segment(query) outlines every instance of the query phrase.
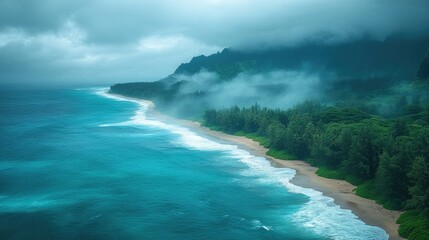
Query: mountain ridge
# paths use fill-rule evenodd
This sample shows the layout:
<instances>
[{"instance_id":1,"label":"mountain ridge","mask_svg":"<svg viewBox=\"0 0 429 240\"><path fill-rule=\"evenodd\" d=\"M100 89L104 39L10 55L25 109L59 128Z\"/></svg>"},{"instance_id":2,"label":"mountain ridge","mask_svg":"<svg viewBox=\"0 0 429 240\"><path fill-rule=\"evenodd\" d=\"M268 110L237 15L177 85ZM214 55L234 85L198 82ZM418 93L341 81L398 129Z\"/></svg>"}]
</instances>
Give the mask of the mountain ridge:
<instances>
[{"instance_id":1,"label":"mountain ridge","mask_svg":"<svg viewBox=\"0 0 429 240\"><path fill-rule=\"evenodd\" d=\"M182 74L191 75L203 70L216 72L224 79L235 77L241 72L250 71L256 72L265 71L272 69L303 69L307 71L335 73L339 78L386 77L398 79L414 77L419 65L424 57L424 53L429 47L429 37L422 37L416 39L394 38L389 38L383 41L367 40L343 43L334 45L325 45L311 44L290 48L274 49L262 51L238 51L233 49L227 48L220 52L207 56L201 55L192 58L190 62L181 64L172 75Z\"/></svg>"},{"instance_id":2,"label":"mountain ridge","mask_svg":"<svg viewBox=\"0 0 429 240\"><path fill-rule=\"evenodd\" d=\"M428 73L429 61L427 53L429 45L429 36L417 38L390 38L383 41L367 40L330 45L304 45L299 47L246 52L228 49L206 56L202 55L194 57L187 63L183 63L170 75L158 81L117 84L110 87L112 92L133 97L149 99L155 102L160 109L169 110L184 116L198 116L207 108L229 107L235 105L247 107L257 102L263 106L275 108L287 108L306 100L313 100L324 103L345 105L362 108L370 113L390 116L398 112L398 102L411 102L415 97L424 101L427 97L423 87L410 86L413 81L423 82Z\"/></svg>"}]
</instances>

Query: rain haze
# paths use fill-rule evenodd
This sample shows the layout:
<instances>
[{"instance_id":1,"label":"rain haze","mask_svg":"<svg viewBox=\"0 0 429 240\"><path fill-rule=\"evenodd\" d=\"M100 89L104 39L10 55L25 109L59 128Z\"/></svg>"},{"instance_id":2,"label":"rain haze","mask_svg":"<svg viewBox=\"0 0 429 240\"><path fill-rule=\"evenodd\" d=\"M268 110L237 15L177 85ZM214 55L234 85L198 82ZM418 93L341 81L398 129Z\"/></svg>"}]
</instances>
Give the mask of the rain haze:
<instances>
[{"instance_id":1,"label":"rain haze","mask_svg":"<svg viewBox=\"0 0 429 240\"><path fill-rule=\"evenodd\" d=\"M121 82L144 81L154 81L171 74L180 63L189 61L193 56L214 53L228 47L245 50L254 50L298 45L308 42L319 42L323 44L351 41L355 39L367 38L382 40L389 36L401 34L414 35L427 34L429 30L428 2L424 0L401 1L403 0L325 0L292 1L276 0L267 2L254 0L241 0L231 1L221 0L199 1L192 0L178 1L135 1L131 0L117 1L66 1L44 0L39 1L3 0L0 4L0 85L27 86L85 86L106 85Z\"/></svg>"}]
</instances>

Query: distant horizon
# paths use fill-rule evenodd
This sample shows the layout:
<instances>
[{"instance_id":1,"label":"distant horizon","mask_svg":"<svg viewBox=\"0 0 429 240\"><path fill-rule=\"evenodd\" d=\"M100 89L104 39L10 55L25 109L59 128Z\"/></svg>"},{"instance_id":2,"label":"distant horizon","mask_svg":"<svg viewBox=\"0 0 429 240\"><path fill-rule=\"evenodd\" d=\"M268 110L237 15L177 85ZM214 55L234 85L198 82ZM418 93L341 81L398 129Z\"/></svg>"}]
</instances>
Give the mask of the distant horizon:
<instances>
[{"instance_id":1,"label":"distant horizon","mask_svg":"<svg viewBox=\"0 0 429 240\"><path fill-rule=\"evenodd\" d=\"M45 0L32 3L20 0L5 0L0 3L0 84L27 85L41 84L50 85L82 85L113 84L119 82L154 81L164 77L173 72L180 63L187 62L194 56L211 54L226 48L254 50L294 46L307 42L317 42L325 44L353 41L357 39L370 39L381 40L394 35L414 36L429 34L429 17L427 13L428 5L424 0L405 1L369 0L354 0L302 1L294 0L288 1L276 0L265 3L255 0L228 1L224 0L199 1L193 0L174 2L163 0L155 2L128 0L117 2L82 1L64 2Z\"/></svg>"}]
</instances>

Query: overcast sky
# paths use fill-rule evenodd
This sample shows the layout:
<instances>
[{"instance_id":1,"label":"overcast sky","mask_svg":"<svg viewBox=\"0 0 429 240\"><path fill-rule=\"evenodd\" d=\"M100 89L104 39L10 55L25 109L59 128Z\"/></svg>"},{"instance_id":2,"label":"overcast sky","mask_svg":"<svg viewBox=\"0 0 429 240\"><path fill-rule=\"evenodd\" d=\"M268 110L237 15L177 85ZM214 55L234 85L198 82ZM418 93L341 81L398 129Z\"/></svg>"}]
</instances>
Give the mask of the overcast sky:
<instances>
[{"instance_id":1,"label":"overcast sky","mask_svg":"<svg viewBox=\"0 0 429 240\"><path fill-rule=\"evenodd\" d=\"M0 84L29 85L33 84L76 85L107 85L120 82L157 80L172 73L180 63L189 61L193 56L210 54L221 50L226 47L245 49L254 49L295 45L310 41L319 41L326 44L368 37L381 40L390 35L397 34L415 35L429 32L429 0L212 0L183 0L179 1L165 0L150 1L140 0L76 0L70 1L48 0L0 0Z\"/></svg>"}]
</instances>

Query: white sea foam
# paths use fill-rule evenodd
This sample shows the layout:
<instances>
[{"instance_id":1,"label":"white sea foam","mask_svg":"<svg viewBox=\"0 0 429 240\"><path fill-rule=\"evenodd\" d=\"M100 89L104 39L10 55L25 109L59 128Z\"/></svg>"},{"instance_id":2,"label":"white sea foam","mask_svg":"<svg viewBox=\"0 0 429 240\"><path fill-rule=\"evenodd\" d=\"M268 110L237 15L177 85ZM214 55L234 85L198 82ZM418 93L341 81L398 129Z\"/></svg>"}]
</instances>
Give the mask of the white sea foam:
<instances>
[{"instance_id":1,"label":"white sea foam","mask_svg":"<svg viewBox=\"0 0 429 240\"><path fill-rule=\"evenodd\" d=\"M252 220L251 222L253 230L254 229L262 229L268 231L272 230L271 229L271 227L269 226L264 225L258 220Z\"/></svg>"},{"instance_id":2,"label":"white sea foam","mask_svg":"<svg viewBox=\"0 0 429 240\"><path fill-rule=\"evenodd\" d=\"M19 198L14 197L2 196L0 199L0 212L4 213L5 212L33 212L40 211L46 209L52 208L53 206L57 206L66 204L66 202L56 199L52 199L47 196L36 196L28 197L30 196L21 197L17 197Z\"/></svg>"},{"instance_id":3,"label":"white sea foam","mask_svg":"<svg viewBox=\"0 0 429 240\"><path fill-rule=\"evenodd\" d=\"M342 240L375 239L377 240L388 239L388 236L384 230L380 228L367 225L349 210L341 208L335 204L333 198L325 196L320 192L313 189L300 187L289 182L295 176L296 170L285 168L274 168L265 158L252 156L248 151L240 149L235 145L219 143L200 136L186 128L169 124L156 120L147 118L146 114L147 110L151 108L151 103L147 101L124 98L114 95L107 94L105 89L101 89L96 92L101 96L120 101L130 101L138 104L139 108L133 117L128 121L117 123L99 125L103 127L114 126L137 125L151 126L167 130L179 137L178 143L190 149L205 151L221 151L230 157L238 160L249 167L240 173L243 175L256 177L261 183L268 184L279 184L283 186L291 193L303 194L309 197L310 200L297 212L293 216L293 221L300 225L312 230L319 235L332 239ZM265 226L261 224L255 224L266 230L271 230L271 227Z\"/></svg>"},{"instance_id":4,"label":"white sea foam","mask_svg":"<svg viewBox=\"0 0 429 240\"><path fill-rule=\"evenodd\" d=\"M295 171L291 169L273 168L267 161L262 158L255 158L243 158L242 162L246 163L250 168L245 174L252 173L268 182L280 184L287 188L289 192L303 194L309 197L310 201L303 206L300 210L293 215L293 220L300 225L304 226L315 231L319 235L334 239L388 239L388 235L380 228L367 225L349 210L340 208L340 206L336 205L331 197L324 196L321 192L308 188L304 188L290 183L290 180L295 176Z\"/></svg>"}]
</instances>

